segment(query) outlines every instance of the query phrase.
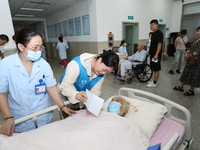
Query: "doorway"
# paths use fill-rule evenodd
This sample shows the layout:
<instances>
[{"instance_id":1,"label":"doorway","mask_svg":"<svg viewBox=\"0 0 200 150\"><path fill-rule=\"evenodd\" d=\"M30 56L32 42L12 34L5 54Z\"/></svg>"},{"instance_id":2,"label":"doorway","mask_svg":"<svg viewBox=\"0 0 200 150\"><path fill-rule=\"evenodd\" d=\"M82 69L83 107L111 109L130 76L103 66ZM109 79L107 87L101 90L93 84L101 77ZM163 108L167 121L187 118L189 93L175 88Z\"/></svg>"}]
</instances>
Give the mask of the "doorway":
<instances>
[{"instance_id":1,"label":"doorway","mask_svg":"<svg viewBox=\"0 0 200 150\"><path fill-rule=\"evenodd\" d=\"M127 43L127 50L128 56L133 55L135 51L136 48L137 50L138 39L139 41L138 37L139 39L139 26L138 24L140 23L135 23L123 22L123 38Z\"/></svg>"},{"instance_id":2,"label":"doorway","mask_svg":"<svg viewBox=\"0 0 200 150\"><path fill-rule=\"evenodd\" d=\"M163 41L162 48L165 49L165 42L166 28L166 24L160 24L159 23L158 28L163 34Z\"/></svg>"},{"instance_id":3,"label":"doorway","mask_svg":"<svg viewBox=\"0 0 200 150\"><path fill-rule=\"evenodd\" d=\"M192 39L196 39L196 29L200 23L200 17L198 18L199 17L196 17L192 18L183 18L182 21L181 26L181 30L184 29L188 30L187 31L187 35L185 35L189 38L188 39L194 38Z\"/></svg>"}]
</instances>

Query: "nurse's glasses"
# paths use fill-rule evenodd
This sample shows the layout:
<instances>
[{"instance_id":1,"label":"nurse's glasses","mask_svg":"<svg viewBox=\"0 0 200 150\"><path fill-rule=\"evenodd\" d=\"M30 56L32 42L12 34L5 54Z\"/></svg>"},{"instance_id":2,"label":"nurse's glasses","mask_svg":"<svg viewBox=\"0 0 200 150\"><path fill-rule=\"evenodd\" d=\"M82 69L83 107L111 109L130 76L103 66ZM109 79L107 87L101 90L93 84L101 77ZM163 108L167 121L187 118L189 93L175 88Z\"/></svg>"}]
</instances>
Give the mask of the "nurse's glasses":
<instances>
[{"instance_id":1,"label":"nurse's glasses","mask_svg":"<svg viewBox=\"0 0 200 150\"><path fill-rule=\"evenodd\" d=\"M22 44L21 44L26 50L30 50L35 52L40 51L42 51L43 47L43 45L32 47L34 48L28 47L27 48Z\"/></svg>"}]
</instances>

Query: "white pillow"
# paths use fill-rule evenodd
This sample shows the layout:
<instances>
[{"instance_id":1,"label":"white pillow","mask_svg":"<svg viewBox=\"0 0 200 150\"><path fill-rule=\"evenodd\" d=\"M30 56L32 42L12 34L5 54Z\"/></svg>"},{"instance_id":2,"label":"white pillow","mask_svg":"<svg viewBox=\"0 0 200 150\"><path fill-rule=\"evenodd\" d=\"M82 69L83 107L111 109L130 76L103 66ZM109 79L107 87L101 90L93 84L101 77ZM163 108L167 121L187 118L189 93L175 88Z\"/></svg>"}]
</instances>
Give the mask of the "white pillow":
<instances>
[{"instance_id":1,"label":"white pillow","mask_svg":"<svg viewBox=\"0 0 200 150\"><path fill-rule=\"evenodd\" d=\"M150 140L150 139L154 133L158 125L161 121L161 119L165 116L163 115L167 112L167 108L165 106L158 103L151 103L139 100L136 99L123 96L122 97L131 104L128 112L124 117L134 121L140 128L144 133L146 137ZM102 108L103 111L107 111L107 109L108 105L113 98L114 97L119 96L117 95L109 98L104 104Z\"/></svg>"}]
</instances>

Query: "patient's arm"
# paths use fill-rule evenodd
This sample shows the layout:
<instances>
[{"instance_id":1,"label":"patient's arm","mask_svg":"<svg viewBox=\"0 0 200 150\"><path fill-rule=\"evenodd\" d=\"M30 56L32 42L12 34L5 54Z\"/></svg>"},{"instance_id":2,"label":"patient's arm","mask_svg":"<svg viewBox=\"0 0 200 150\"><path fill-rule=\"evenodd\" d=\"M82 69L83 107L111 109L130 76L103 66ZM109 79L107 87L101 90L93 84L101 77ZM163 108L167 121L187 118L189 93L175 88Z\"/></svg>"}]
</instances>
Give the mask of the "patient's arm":
<instances>
[{"instance_id":1,"label":"patient's arm","mask_svg":"<svg viewBox=\"0 0 200 150\"><path fill-rule=\"evenodd\" d=\"M7 97L8 93L6 92L4 93L0 93L0 110L4 118L5 119L0 128L0 133L6 135L10 136L13 135L14 129L15 124L14 123L14 119L9 117L12 117L8 103L8 95Z\"/></svg>"}]
</instances>

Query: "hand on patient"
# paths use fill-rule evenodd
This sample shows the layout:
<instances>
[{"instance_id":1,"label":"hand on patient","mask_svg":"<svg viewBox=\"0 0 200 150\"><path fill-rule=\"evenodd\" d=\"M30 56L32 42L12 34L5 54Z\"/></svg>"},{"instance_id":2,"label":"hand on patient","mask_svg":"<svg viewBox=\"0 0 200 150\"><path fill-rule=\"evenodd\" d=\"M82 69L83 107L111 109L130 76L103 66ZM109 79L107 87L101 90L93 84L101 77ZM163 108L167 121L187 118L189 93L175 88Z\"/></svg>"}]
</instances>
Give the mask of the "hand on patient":
<instances>
[{"instance_id":1,"label":"hand on patient","mask_svg":"<svg viewBox=\"0 0 200 150\"><path fill-rule=\"evenodd\" d=\"M88 98L85 91L79 91L81 92L77 93L75 98L80 101L82 102L86 102Z\"/></svg>"},{"instance_id":2,"label":"hand on patient","mask_svg":"<svg viewBox=\"0 0 200 150\"><path fill-rule=\"evenodd\" d=\"M69 115L69 116L73 116L72 115L77 113L77 112L71 109L66 106L62 108L62 112L63 111Z\"/></svg>"},{"instance_id":3,"label":"hand on patient","mask_svg":"<svg viewBox=\"0 0 200 150\"><path fill-rule=\"evenodd\" d=\"M111 101L108 106L108 112L115 113L116 113L120 116L124 117L126 113L127 113L129 108L129 104L126 100L121 97L114 97Z\"/></svg>"},{"instance_id":4,"label":"hand on patient","mask_svg":"<svg viewBox=\"0 0 200 150\"><path fill-rule=\"evenodd\" d=\"M0 134L3 134L8 136L12 136L14 132L15 122L14 124L14 119L12 118L9 119L4 121L0 127Z\"/></svg>"},{"instance_id":5,"label":"hand on patient","mask_svg":"<svg viewBox=\"0 0 200 150\"><path fill-rule=\"evenodd\" d=\"M86 112L87 114L91 114L91 113L86 107Z\"/></svg>"}]
</instances>

